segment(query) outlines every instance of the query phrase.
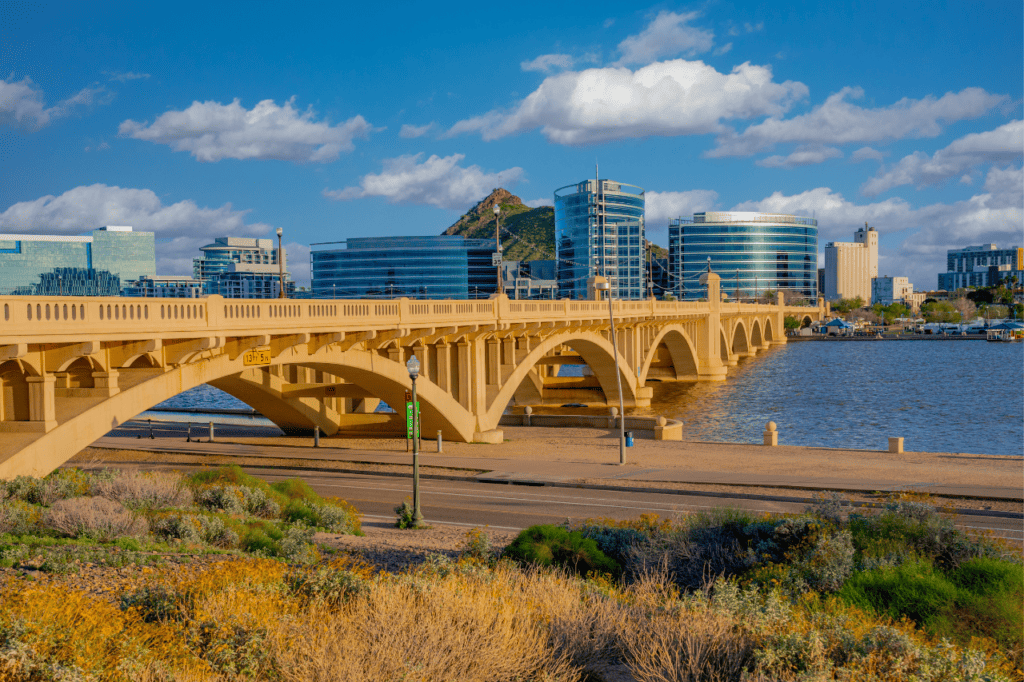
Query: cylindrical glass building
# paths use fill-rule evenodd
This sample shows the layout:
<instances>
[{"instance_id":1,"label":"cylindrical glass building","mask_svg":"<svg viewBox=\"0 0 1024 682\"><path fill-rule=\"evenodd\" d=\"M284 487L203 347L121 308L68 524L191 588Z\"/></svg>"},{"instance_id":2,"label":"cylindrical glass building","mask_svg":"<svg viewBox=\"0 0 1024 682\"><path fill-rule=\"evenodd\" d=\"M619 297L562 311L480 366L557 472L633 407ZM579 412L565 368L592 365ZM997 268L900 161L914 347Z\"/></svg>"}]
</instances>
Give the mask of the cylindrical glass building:
<instances>
[{"instance_id":1,"label":"cylindrical glass building","mask_svg":"<svg viewBox=\"0 0 1024 682\"><path fill-rule=\"evenodd\" d=\"M708 267L721 277L721 290L731 298L748 299L762 294L767 290L781 290L789 297L817 298L817 223L815 219L790 215L752 212L705 212L671 221L669 227L669 290L679 299L699 299L707 295L699 280Z\"/></svg>"},{"instance_id":2,"label":"cylindrical glass building","mask_svg":"<svg viewBox=\"0 0 1024 682\"><path fill-rule=\"evenodd\" d=\"M583 299L587 298L587 282L590 277L600 275L608 278L614 299L641 299L645 294L645 269L644 192L642 188L614 181L593 179L560 188L554 192L558 287L560 298Z\"/></svg>"}]
</instances>

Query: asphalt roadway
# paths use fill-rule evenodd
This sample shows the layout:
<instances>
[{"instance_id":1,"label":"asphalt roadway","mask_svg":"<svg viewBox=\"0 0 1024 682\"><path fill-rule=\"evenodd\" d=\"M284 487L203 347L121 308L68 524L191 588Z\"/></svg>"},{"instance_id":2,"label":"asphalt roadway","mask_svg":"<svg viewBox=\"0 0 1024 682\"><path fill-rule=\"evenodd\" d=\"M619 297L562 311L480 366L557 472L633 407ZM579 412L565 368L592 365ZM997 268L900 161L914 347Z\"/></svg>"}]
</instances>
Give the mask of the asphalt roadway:
<instances>
[{"instance_id":1,"label":"asphalt roadway","mask_svg":"<svg viewBox=\"0 0 1024 682\"><path fill-rule=\"evenodd\" d=\"M654 513L663 518L672 518L679 514L706 511L716 508L731 508L756 512L794 513L802 511L810 504L809 493L795 490L791 496L735 494L688 491L655 492L626 488L602 489L592 486L565 484L480 481L472 478L449 480L426 473L420 481L421 505L427 523L513 529L521 529L537 524L594 518L633 519L644 513ZM393 519L395 507L412 494L412 475L402 472L383 474L345 471L345 462L330 462L318 467L263 465L250 462L245 465L246 472L270 482L299 476L321 495L344 498L368 518ZM1017 543L1024 543L1024 517L1019 514L974 512L969 515L957 515L956 524L969 530L989 533ZM205 465L184 463L171 452L159 451L137 466L147 469L190 471L200 469ZM147 440L133 440L121 447L146 448ZM220 453L212 453L218 464L231 460ZM93 466L104 466L103 459L89 463Z\"/></svg>"}]
</instances>

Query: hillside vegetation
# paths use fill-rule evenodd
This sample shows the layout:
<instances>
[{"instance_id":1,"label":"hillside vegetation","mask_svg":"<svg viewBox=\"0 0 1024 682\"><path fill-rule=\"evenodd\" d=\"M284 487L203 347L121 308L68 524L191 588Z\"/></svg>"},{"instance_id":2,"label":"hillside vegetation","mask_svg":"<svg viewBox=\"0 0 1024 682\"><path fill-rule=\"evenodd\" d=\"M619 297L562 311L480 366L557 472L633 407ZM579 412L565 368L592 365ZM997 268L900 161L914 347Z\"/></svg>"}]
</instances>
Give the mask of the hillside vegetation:
<instances>
[{"instance_id":1,"label":"hillside vegetation","mask_svg":"<svg viewBox=\"0 0 1024 682\"><path fill-rule=\"evenodd\" d=\"M467 238L495 238L495 219L492 207L497 203L501 208L501 239L505 260L531 261L536 260L552 260L556 259L555 244L554 209L549 206L531 208L525 205L520 198L501 188L497 188L444 231L443 235L461 235ZM653 257L666 257L668 251L651 243Z\"/></svg>"}]
</instances>

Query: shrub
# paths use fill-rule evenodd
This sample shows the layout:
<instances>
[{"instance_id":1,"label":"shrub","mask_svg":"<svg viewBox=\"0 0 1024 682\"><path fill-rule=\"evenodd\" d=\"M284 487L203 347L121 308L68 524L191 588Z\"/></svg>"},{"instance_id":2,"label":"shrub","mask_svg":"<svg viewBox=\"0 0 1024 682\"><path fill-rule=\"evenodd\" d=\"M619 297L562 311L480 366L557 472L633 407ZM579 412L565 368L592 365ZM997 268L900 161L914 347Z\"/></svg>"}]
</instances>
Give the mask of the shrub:
<instances>
[{"instance_id":1,"label":"shrub","mask_svg":"<svg viewBox=\"0 0 1024 682\"><path fill-rule=\"evenodd\" d=\"M61 534L71 537L85 537L101 541L108 541L121 537L138 537L146 534L148 525L145 519L137 516L119 503L99 497L81 497L58 501L43 515L43 525Z\"/></svg>"},{"instance_id":2,"label":"shrub","mask_svg":"<svg viewBox=\"0 0 1024 682\"><path fill-rule=\"evenodd\" d=\"M521 563L545 566L557 566L584 575L594 572L616 575L621 574L621 567L601 551L594 540L584 537L581 533L550 525L539 525L523 530L506 549L502 555Z\"/></svg>"},{"instance_id":3,"label":"shrub","mask_svg":"<svg viewBox=\"0 0 1024 682\"><path fill-rule=\"evenodd\" d=\"M171 540L177 540L187 543L200 544L204 543L223 548L233 548L239 544L239 537L237 533L226 525L223 519L208 515L184 512L160 514L153 517L151 521L152 532L159 537Z\"/></svg>"},{"instance_id":4,"label":"shrub","mask_svg":"<svg viewBox=\"0 0 1024 682\"><path fill-rule=\"evenodd\" d=\"M281 515L284 520L291 523L298 523L336 533L357 534L361 532L357 512L350 506L338 506L330 504L319 504L315 502L308 502L300 498L290 500Z\"/></svg>"},{"instance_id":5,"label":"shrub","mask_svg":"<svg viewBox=\"0 0 1024 682\"><path fill-rule=\"evenodd\" d=\"M161 585L151 585L120 595L120 606L122 610L134 609L142 618L144 622L150 623L171 620L182 620L186 618L194 603L194 595L190 592L181 592L174 587Z\"/></svg>"},{"instance_id":6,"label":"shrub","mask_svg":"<svg viewBox=\"0 0 1024 682\"><path fill-rule=\"evenodd\" d=\"M321 567L294 569L285 578L286 585L291 592L310 600L320 600L332 606L336 606L368 593L369 587L366 579L351 571L339 568Z\"/></svg>"},{"instance_id":7,"label":"shrub","mask_svg":"<svg viewBox=\"0 0 1024 682\"><path fill-rule=\"evenodd\" d=\"M410 529L415 527L415 523L414 515L415 511L410 498L406 498L401 505L394 508L396 515L396 521L395 526L400 529Z\"/></svg>"},{"instance_id":8,"label":"shrub","mask_svg":"<svg viewBox=\"0 0 1024 682\"><path fill-rule=\"evenodd\" d=\"M295 500L297 499L312 503L322 503L323 499L304 481L300 479L292 478L276 482L271 485L272 490L290 500Z\"/></svg>"},{"instance_id":9,"label":"shrub","mask_svg":"<svg viewBox=\"0 0 1024 682\"><path fill-rule=\"evenodd\" d=\"M486 532L478 528L474 528L466 532L464 539L464 547L461 553L463 557L479 561L488 561L491 557L492 551L490 539Z\"/></svg>"},{"instance_id":10,"label":"shrub","mask_svg":"<svg viewBox=\"0 0 1024 682\"><path fill-rule=\"evenodd\" d=\"M848 580L839 594L844 600L868 611L898 619L905 616L922 625L929 622L949 605L955 603L957 592L956 587L934 570L929 563L919 560L907 562L898 567L861 572Z\"/></svg>"},{"instance_id":11,"label":"shrub","mask_svg":"<svg viewBox=\"0 0 1024 682\"><path fill-rule=\"evenodd\" d=\"M143 472L136 469L114 471L110 476L95 481L92 487L93 494L119 502L131 509L169 507L186 507L191 505L193 499L191 491L185 486L182 477L178 474L159 472Z\"/></svg>"},{"instance_id":12,"label":"shrub","mask_svg":"<svg viewBox=\"0 0 1024 682\"><path fill-rule=\"evenodd\" d=\"M649 539L644 532L632 527L619 527L602 524L597 524L589 521L581 524L572 524L567 522L562 526L570 531L578 532L587 538L594 540L600 550L621 565L626 563L634 550Z\"/></svg>"},{"instance_id":13,"label":"shrub","mask_svg":"<svg viewBox=\"0 0 1024 682\"><path fill-rule=\"evenodd\" d=\"M0 500L0 534L22 535L31 534L37 530L41 516L41 509L18 499Z\"/></svg>"},{"instance_id":14,"label":"shrub","mask_svg":"<svg viewBox=\"0 0 1024 682\"><path fill-rule=\"evenodd\" d=\"M812 495L814 503L806 508L806 511L837 526L842 524L846 515L852 507L849 499L837 491L823 491Z\"/></svg>"},{"instance_id":15,"label":"shrub","mask_svg":"<svg viewBox=\"0 0 1024 682\"><path fill-rule=\"evenodd\" d=\"M241 515L245 513L245 507L244 503L245 497L243 487L236 485L216 485L201 489L196 493L195 500L197 505L207 509Z\"/></svg>"}]
</instances>

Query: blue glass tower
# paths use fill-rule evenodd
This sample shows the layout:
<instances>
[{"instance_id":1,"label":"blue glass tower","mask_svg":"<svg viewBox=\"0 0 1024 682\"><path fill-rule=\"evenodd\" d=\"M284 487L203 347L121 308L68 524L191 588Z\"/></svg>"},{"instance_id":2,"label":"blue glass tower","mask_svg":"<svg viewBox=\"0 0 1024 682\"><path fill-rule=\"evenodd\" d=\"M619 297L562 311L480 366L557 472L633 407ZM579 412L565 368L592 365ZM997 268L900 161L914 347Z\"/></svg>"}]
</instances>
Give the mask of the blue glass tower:
<instances>
[{"instance_id":1,"label":"blue glass tower","mask_svg":"<svg viewBox=\"0 0 1024 682\"><path fill-rule=\"evenodd\" d=\"M817 223L815 219L790 215L749 212L706 212L694 214L692 218L680 218L669 223L669 292L681 299L697 299L705 296L704 288L699 282L700 275L710 266L721 278L721 291L733 298L749 298L770 290L781 290L791 297L817 298Z\"/></svg>"},{"instance_id":2,"label":"blue glass tower","mask_svg":"<svg viewBox=\"0 0 1024 682\"><path fill-rule=\"evenodd\" d=\"M560 298L586 299L588 278L598 275L606 277L610 284L613 297L617 299L641 299L645 294L645 266L644 189L610 180L593 179L560 188L554 192L557 271Z\"/></svg>"},{"instance_id":3,"label":"blue glass tower","mask_svg":"<svg viewBox=\"0 0 1024 682\"><path fill-rule=\"evenodd\" d=\"M318 298L389 298L446 299L487 298L496 291L495 267L492 263L492 254L497 252L495 239L467 239L458 235L365 238L352 238L341 242L313 244L311 256L313 297Z\"/></svg>"}]
</instances>

